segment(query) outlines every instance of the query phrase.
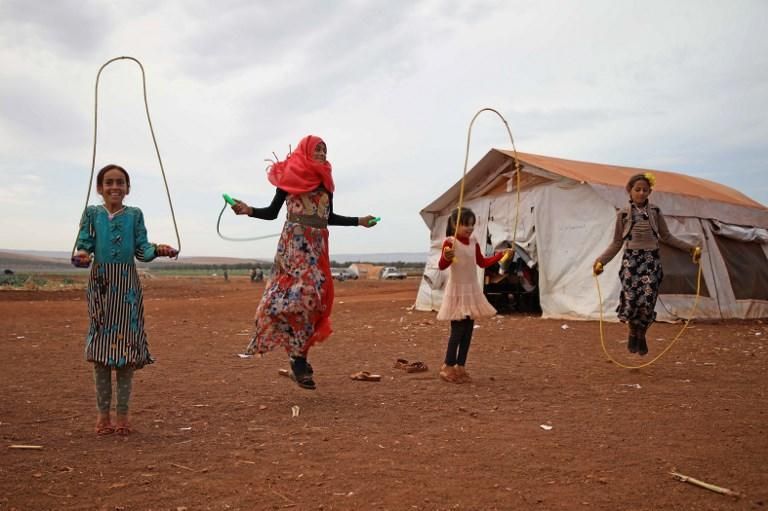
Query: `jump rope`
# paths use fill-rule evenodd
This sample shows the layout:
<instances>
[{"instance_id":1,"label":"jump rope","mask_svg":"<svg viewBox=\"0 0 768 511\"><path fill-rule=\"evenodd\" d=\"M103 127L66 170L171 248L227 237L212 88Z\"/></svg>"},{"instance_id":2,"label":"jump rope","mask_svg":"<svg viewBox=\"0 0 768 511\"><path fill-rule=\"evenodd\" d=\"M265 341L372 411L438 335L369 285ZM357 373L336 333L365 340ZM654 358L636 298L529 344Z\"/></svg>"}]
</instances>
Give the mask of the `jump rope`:
<instances>
[{"instance_id":1,"label":"jump rope","mask_svg":"<svg viewBox=\"0 0 768 511\"><path fill-rule=\"evenodd\" d=\"M222 197L224 201L224 205L218 215L216 226L216 230L219 237L227 241L243 242L244 241L255 241L278 237L282 234L282 232L252 237L232 237L222 234L220 228L222 217L225 210L230 206L235 206L238 201L226 193L222 193ZM381 217L375 217L369 221L369 225L375 225L381 221ZM273 160L266 160L271 162Z\"/></svg>"},{"instance_id":2,"label":"jump rope","mask_svg":"<svg viewBox=\"0 0 768 511\"><path fill-rule=\"evenodd\" d=\"M454 239L457 234L461 216L461 209L463 205L465 180L467 171L472 128L475 121L481 113L488 111L494 113L502 120L508 133L513 150L513 155L516 179L516 211L512 242L515 243L520 209L520 174L521 169L513 137L507 121L497 110L490 108L481 108L473 117L470 123L468 131L463 174L461 179L457 218L454 233ZM702 267L700 259L696 263L698 267L696 293L691 311L682 328L665 349L650 361L636 366L627 365L618 361L608 353L605 343L604 331L603 302L601 290L597 274L593 274L596 285L600 307L599 311L600 315L599 328L601 346L604 353L609 360L618 366L627 369L637 369L649 366L654 363L667 353L687 329L693 319L699 301L701 286ZM501 259L500 263L505 262L509 257L508 253ZM696 246L697 255L701 255L701 249Z\"/></svg>"},{"instance_id":3,"label":"jump rope","mask_svg":"<svg viewBox=\"0 0 768 511\"><path fill-rule=\"evenodd\" d=\"M106 62L99 68L96 79L95 84L94 121L94 130L91 168L87 193L83 213L87 210L89 198L92 188L95 166L97 143L98 119L98 98L99 84L102 71L109 65L114 62L121 60L128 60L136 63L140 67L142 79L143 98L147 120L162 176L169 205L177 242L175 258L181 252L181 242L169 189L159 149L150 115L147 96L146 77L143 65L138 59L128 56L120 56L111 59ZM72 254L74 254L77 246L77 235L72 250Z\"/></svg>"},{"instance_id":4,"label":"jump rope","mask_svg":"<svg viewBox=\"0 0 768 511\"><path fill-rule=\"evenodd\" d=\"M667 353L682 335L688 327L693 319L698 303L700 296L702 269L700 257L696 263L698 267L697 274L696 294L692 308L682 328L664 350L659 353L656 357L645 363L633 366L623 364L610 355L606 348L605 343L603 324L604 323L603 312L603 303L601 290L599 282L598 275L593 271L600 306L599 311L600 316L599 327L600 338L602 349L604 353L610 361L620 367L627 369L638 369L649 366L654 363ZM701 251L700 247L696 247L696 255L701 256Z\"/></svg>"},{"instance_id":5,"label":"jump rope","mask_svg":"<svg viewBox=\"0 0 768 511\"><path fill-rule=\"evenodd\" d=\"M463 172L460 184L460 190L455 228L454 233L454 239L456 238L461 218L461 214L464 198L465 179L467 170L472 129L475 121L483 112L490 112L494 113L500 118L504 125L508 134L513 150L513 155L516 180L516 211L513 231L512 236L513 243L515 243L516 235L518 225L520 206L520 174L521 166L519 162L513 137L508 123L504 116L495 109L486 107L477 111L470 122L468 130ZM510 257L507 251L500 261L500 263L505 263Z\"/></svg>"}]
</instances>

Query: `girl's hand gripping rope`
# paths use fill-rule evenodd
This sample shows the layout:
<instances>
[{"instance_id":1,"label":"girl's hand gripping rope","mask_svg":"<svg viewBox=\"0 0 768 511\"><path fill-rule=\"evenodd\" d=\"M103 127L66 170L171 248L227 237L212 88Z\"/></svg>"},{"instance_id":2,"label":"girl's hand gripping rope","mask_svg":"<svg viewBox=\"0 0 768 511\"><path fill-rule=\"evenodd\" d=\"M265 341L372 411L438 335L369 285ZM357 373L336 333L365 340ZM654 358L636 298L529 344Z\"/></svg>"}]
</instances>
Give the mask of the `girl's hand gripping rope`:
<instances>
[{"instance_id":1,"label":"girl's hand gripping rope","mask_svg":"<svg viewBox=\"0 0 768 511\"><path fill-rule=\"evenodd\" d=\"M502 264L506 263L508 260L514 256L515 250L511 248L509 248L504 250L504 254L498 263Z\"/></svg>"},{"instance_id":2,"label":"girl's hand gripping rope","mask_svg":"<svg viewBox=\"0 0 768 511\"><path fill-rule=\"evenodd\" d=\"M375 217L371 215L366 216L358 218L358 225L368 228L375 226L382 219L379 217Z\"/></svg>"},{"instance_id":3,"label":"girl's hand gripping rope","mask_svg":"<svg viewBox=\"0 0 768 511\"><path fill-rule=\"evenodd\" d=\"M453 247L453 240L451 240L450 245L446 245L443 249L443 257L449 262L453 262L455 255L455 251Z\"/></svg>"},{"instance_id":4,"label":"girl's hand gripping rope","mask_svg":"<svg viewBox=\"0 0 768 511\"><path fill-rule=\"evenodd\" d=\"M593 275L596 276L600 275L603 271L604 270L603 265L600 261L596 261L593 265Z\"/></svg>"},{"instance_id":5,"label":"girl's hand gripping rope","mask_svg":"<svg viewBox=\"0 0 768 511\"><path fill-rule=\"evenodd\" d=\"M694 264L699 264L701 259L702 251L701 247L697 246L691 249L692 260Z\"/></svg>"},{"instance_id":6,"label":"girl's hand gripping rope","mask_svg":"<svg viewBox=\"0 0 768 511\"><path fill-rule=\"evenodd\" d=\"M91 262L91 258L90 254L86 252L81 250L79 251L71 257L71 261L74 266L80 268L88 268Z\"/></svg>"},{"instance_id":7,"label":"girl's hand gripping rope","mask_svg":"<svg viewBox=\"0 0 768 511\"><path fill-rule=\"evenodd\" d=\"M231 199L233 202L226 201L231 205L231 209L238 215L251 215L252 209L249 205L244 202L237 199Z\"/></svg>"},{"instance_id":8,"label":"girl's hand gripping rope","mask_svg":"<svg viewBox=\"0 0 768 511\"><path fill-rule=\"evenodd\" d=\"M156 247L156 252L157 256L164 257L176 257L178 254L178 250L168 245L162 244L157 244Z\"/></svg>"}]
</instances>

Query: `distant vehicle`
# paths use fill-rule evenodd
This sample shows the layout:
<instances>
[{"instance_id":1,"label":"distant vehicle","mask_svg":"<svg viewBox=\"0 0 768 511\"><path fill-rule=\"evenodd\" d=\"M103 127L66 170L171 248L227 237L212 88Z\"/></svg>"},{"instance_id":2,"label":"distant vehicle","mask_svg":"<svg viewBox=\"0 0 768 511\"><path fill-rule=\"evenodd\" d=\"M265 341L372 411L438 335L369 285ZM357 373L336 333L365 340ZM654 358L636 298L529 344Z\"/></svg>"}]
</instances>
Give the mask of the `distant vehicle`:
<instances>
[{"instance_id":1,"label":"distant vehicle","mask_svg":"<svg viewBox=\"0 0 768 511\"><path fill-rule=\"evenodd\" d=\"M332 268L331 271L332 278L339 281L344 281L349 279L354 280L358 279L358 275L351 271L346 269Z\"/></svg>"},{"instance_id":2,"label":"distant vehicle","mask_svg":"<svg viewBox=\"0 0 768 511\"><path fill-rule=\"evenodd\" d=\"M407 274L398 270L397 268L393 267L384 267L381 271L380 275L380 279L386 280L395 279L405 279L407 276Z\"/></svg>"}]
</instances>

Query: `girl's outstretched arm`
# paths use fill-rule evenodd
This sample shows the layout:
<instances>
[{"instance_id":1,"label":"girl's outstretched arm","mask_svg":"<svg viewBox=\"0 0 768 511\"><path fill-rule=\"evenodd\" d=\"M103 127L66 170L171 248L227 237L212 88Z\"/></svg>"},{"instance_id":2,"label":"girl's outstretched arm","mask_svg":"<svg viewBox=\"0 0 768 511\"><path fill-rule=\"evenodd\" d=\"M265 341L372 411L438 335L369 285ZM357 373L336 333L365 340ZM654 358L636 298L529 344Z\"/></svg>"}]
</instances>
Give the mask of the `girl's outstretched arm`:
<instances>
[{"instance_id":1,"label":"girl's outstretched arm","mask_svg":"<svg viewBox=\"0 0 768 511\"><path fill-rule=\"evenodd\" d=\"M487 258L482 255L480 248L478 243L474 246L476 247L475 254L476 264L482 268L486 268L492 265L500 260L504 256L504 252L499 252Z\"/></svg>"}]
</instances>

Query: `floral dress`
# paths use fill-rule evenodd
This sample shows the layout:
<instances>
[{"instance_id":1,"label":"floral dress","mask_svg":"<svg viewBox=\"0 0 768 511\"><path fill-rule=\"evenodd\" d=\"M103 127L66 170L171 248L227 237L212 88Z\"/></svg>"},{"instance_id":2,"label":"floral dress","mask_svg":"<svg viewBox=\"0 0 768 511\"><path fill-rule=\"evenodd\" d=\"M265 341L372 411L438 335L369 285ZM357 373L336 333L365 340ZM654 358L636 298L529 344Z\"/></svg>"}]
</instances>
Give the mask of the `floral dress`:
<instances>
[{"instance_id":1,"label":"floral dress","mask_svg":"<svg viewBox=\"0 0 768 511\"><path fill-rule=\"evenodd\" d=\"M311 226L294 220L297 216L308 217L327 222L331 209L329 192L320 187L313 191L297 195L287 194L285 198L288 214L278 244L271 276L256 312L254 334L246 350L248 354L268 352L281 345L290 354L304 356L314 343L323 341L332 333L330 318L334 294L328 251L328 228L319 226Z\"/></svg>"},{"instance_id":2,"label":"floral dress","mask_svg":"<svg viewBox=\"0 0 768 511\"><path fill-rule=\"evenodd\" d=\"M95 254L87 288L87 298L90 323L86 339L85 356L88 361L115 368L130 367L138 369L154 361L149 353L146 333L144 327L143 298L141 285L135 265L134 258L147 263L156 257L156 247L147 241L147 234L141 210L134 207L127 207L112 216L103 206L89 206L83 215L75 248Z\"/></svg>"}]
</instances>

